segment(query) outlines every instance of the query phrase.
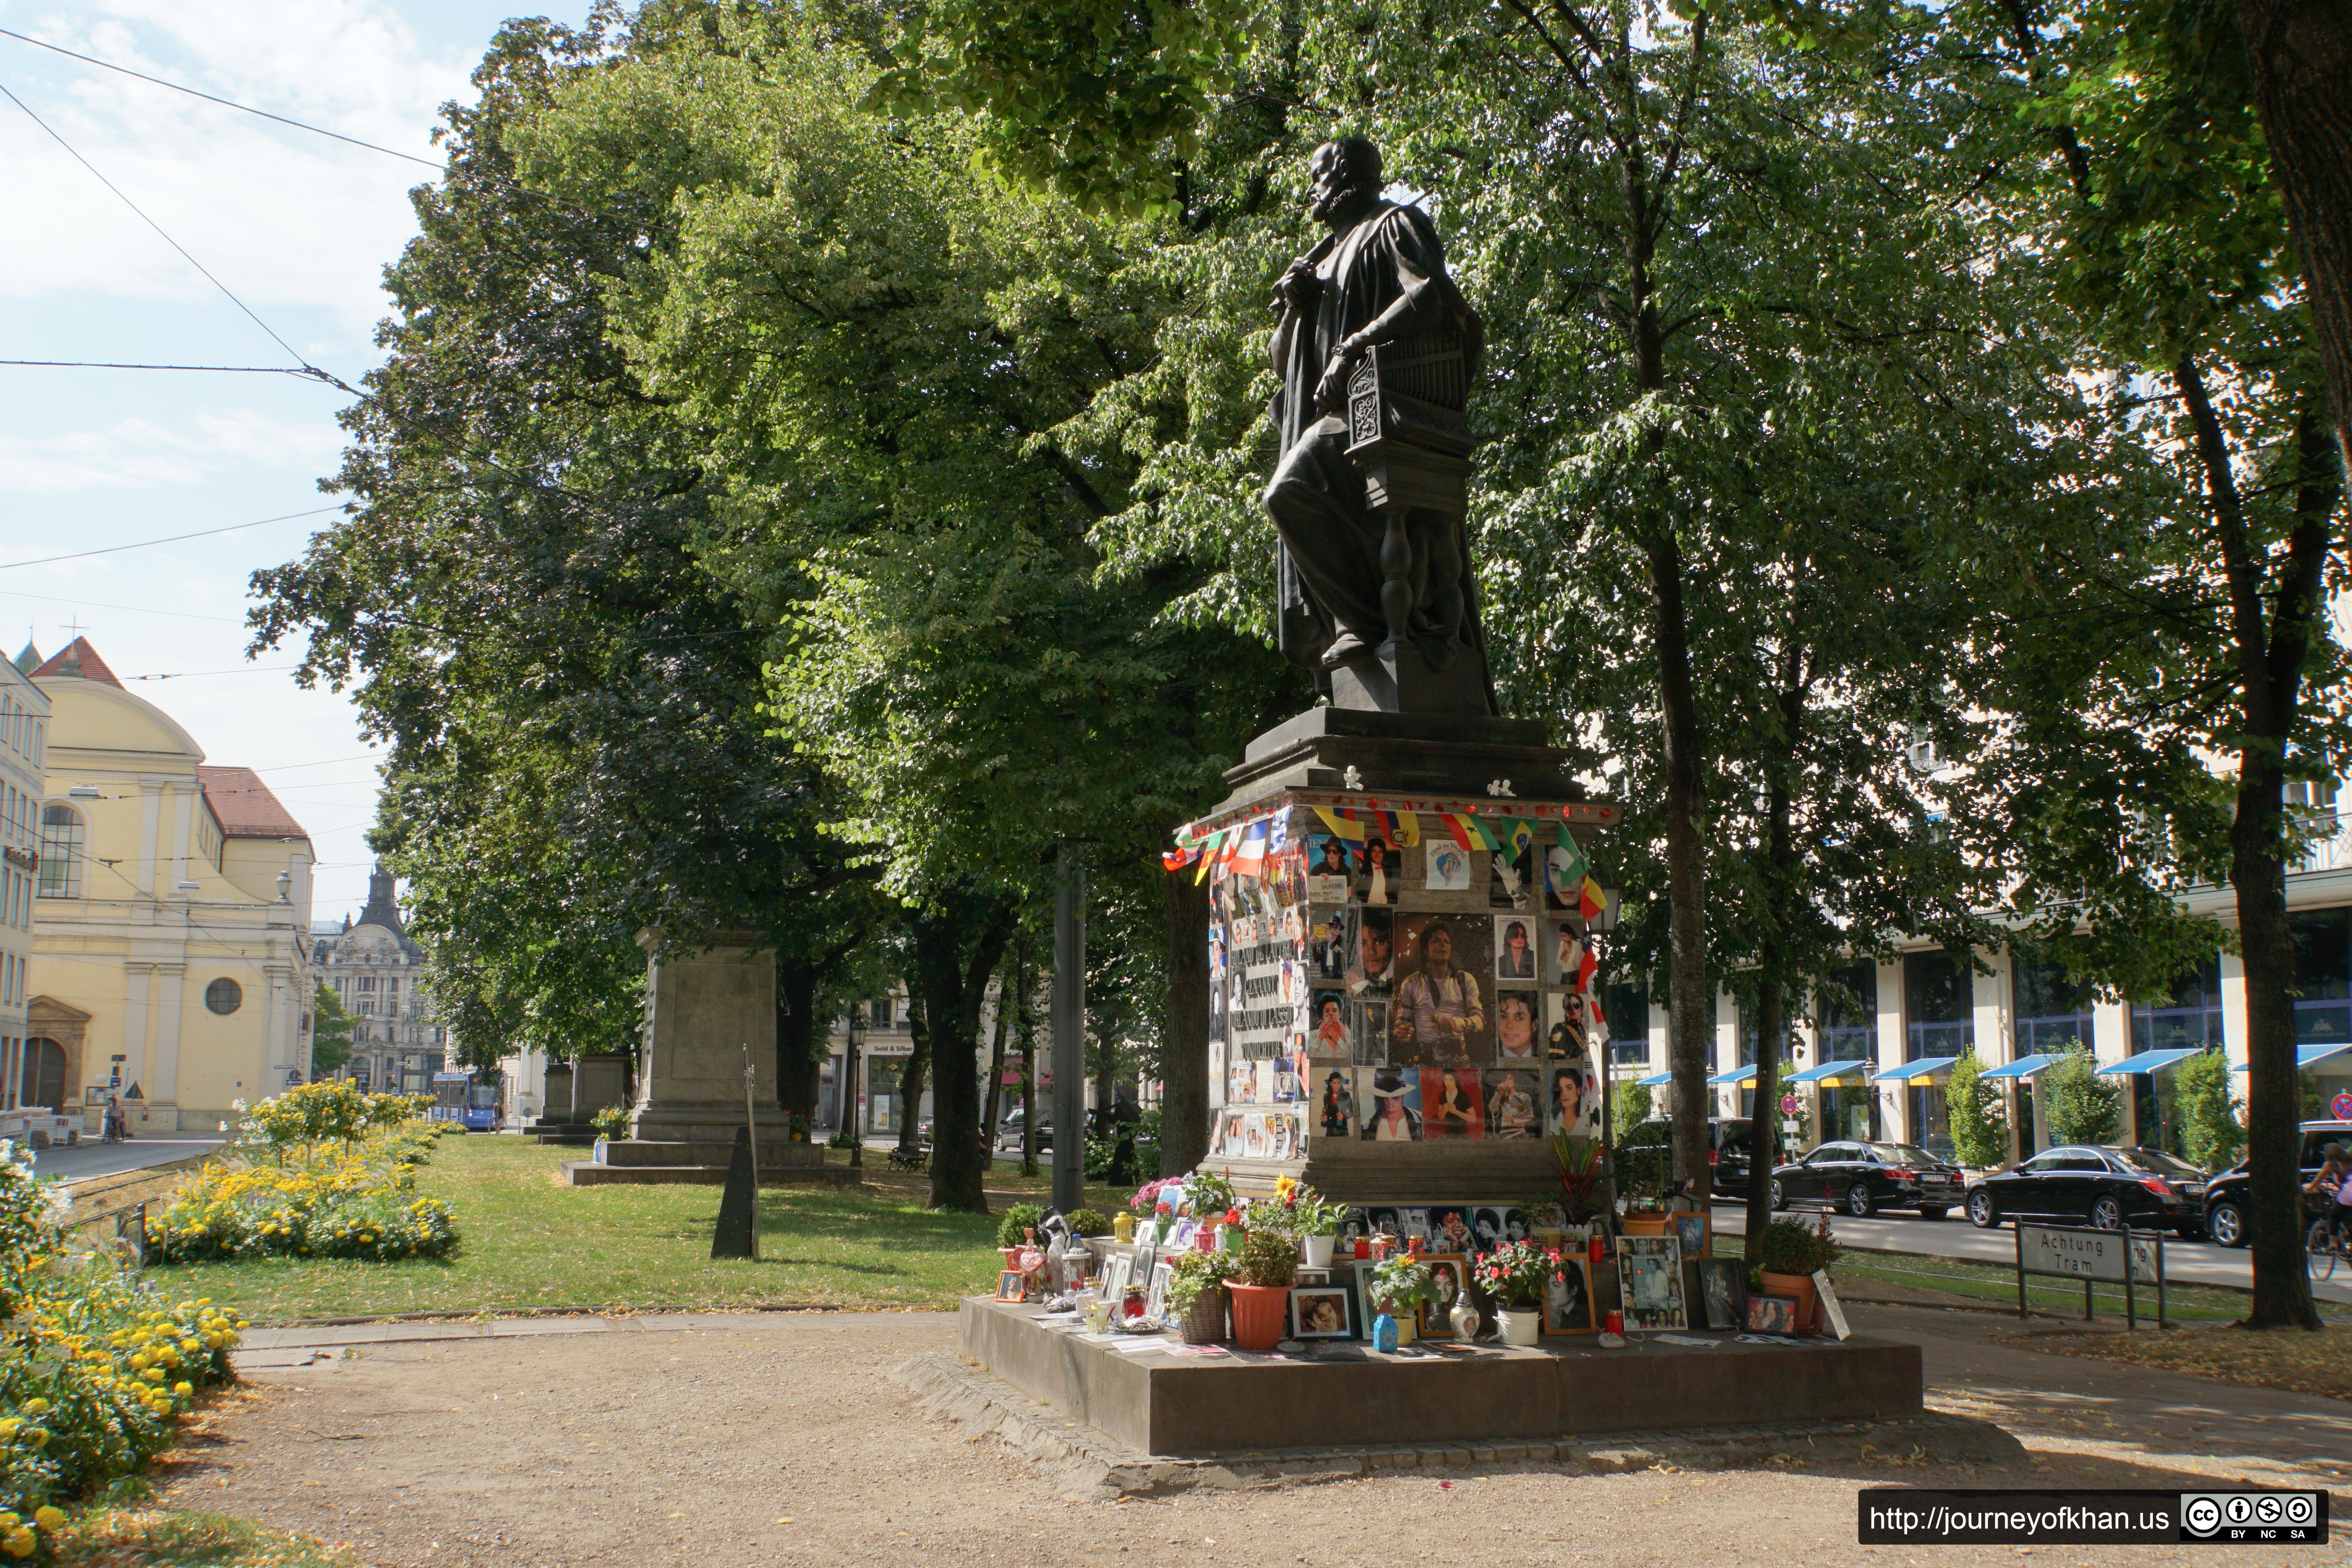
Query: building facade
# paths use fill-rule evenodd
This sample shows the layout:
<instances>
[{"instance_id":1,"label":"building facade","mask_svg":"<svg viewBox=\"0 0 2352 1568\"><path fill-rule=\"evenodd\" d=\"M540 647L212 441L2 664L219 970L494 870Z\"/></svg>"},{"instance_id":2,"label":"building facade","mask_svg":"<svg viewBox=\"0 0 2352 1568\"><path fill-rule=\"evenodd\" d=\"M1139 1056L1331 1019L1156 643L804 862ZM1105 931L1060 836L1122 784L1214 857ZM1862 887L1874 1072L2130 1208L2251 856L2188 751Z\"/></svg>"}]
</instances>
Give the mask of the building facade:
<instances>
[{"instance_id":1,"label":"building facade","mask_svg":"<svg viewBox=\"0 0 2352 1568\"><path fill-rule=\"evenodd\" d=\"M1958 955L1924 942L1910 945L1888 963L1860 960L1836 978L1856 1003L1822 1002L1793 1022L1783 1049L1783 1092L1795 1099L1801 1149L1829 1139L1885 1139L1951 1153L1945 1088L1958 1055L1970 1050L2005 1097L2012 1158L2025 1158L2051 1143L2039 1076L2076 1044L2125 1091L2116 1142L2181 1150L2172 1074L2189 1058L2211 1048L2224 1051L2242 1096L2246 1058L2246 1001L2242 961L2226 952L2181 976L2165 995L2104 1002L2033 949L2012 946ZM2340 822L2285 878L2295 950L2297 1038L2306 1115L2341 1115L2352 1090L2352 836ZM1663 1109L1668 1079L1667 1016L1639 986L1618 985L1609 993L1613 1078L1649 1088ZM1715 1115L1752 1115L1756 1029L1729 994L1717 995L1708 1068ZM2235 893L2223 887L2195 889L2181 900L2189 910L2235 926ZM2333 813L2332 800L2306 805Z\"/></svg>"},{"instance_id":2,"label":"building facade","mask_svg":"<svg viewBox=\"0 0 2352 1568\"><path fill-rule=\"evenodd\" d=\"M39 1063L41 1090L96 1129L110 1100L121 1102L132 1133L209 1132L235 1118L236 1102L257 1100L306 1079L310 1062L308 931L315 856L309 836L251 769L207 764L202 746L163 710L127 690L83 637L32 671L50 707L39 838L24 1080Z\"/></svg>"},{"instance_id":3,"label":"building facade","mask_svg":"<svg viewBox=\"0 0 2352 1568\"><path fill-rule=\"evenodd\" d=\"M420 977L425 955L422 947L406 934L396 901L394 878L379 865L371 875L369 900L355 922L347 916L341 930L314 937L312 957L317 977L352 1017L351 1059L334 1075L375 1092L429 1093L447 1058L446 1035Z\"/></svg>"},{"instance_id":4,"label":"building facade","mask_svg":"<svg viewBox=\"0 0 2352 1568\"><path fill-rule=\"evenodd\" d=\"M63 1061L49 1061L46 1051L29 1058L26 1049L41 806L46 792L44 763L50 703L29 674L42 661L29 644L15 663L0 662L0 1110L57 1103L44 1095L61 1094Z\"/></svg>"}]
</instances>

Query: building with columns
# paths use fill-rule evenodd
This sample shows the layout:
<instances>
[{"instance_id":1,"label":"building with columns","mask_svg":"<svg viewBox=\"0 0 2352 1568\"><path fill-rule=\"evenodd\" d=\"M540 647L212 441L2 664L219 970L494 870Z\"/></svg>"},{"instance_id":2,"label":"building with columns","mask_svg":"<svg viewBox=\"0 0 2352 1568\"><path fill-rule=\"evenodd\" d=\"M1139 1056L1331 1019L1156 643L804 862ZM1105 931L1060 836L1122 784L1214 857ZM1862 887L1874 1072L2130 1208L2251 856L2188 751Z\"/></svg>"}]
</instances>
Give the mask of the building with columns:
<instances>
[{"instance_id":1,"label":"building with columns","mask_svg":"<svg viewBox=\"0 0 2352 1568\"><path fill-rule=\"evenodd\" d=\"M308 940L315 853L307 833L251 769L207 764L203 748L171 715L123 687L86 638L79 638L31 672L50 707L39 835L25 1083L40 1062L40 1089L96 1129L110 1097L121 1101L132 1134L214 1130L235 1117L234 1104L266 1098L309 1077L311 984Z\"/></svg>"},{"instance_id":2,"label":"building with columns","mask_svg":"<svg viewBox=\"0 0 2352 1568\"><path fill-rule=\"evenodd\" d=\"M378 1092L430 1093L433 1074L442 1069L447 1050L445 1030L420 980L425 952L405 931L396 900L394 877L379 865L371 873L369 900L355 922L347 915L341 929L315 935L311 953L315 974L353 1018L350 1060L335 1076Z\"/></svg>"},{"instance_id":3,"label":"building with columns","mask_svg":"<svg viewBox=\"0 0 2352 1568\"><path fill-rule=\"evenodd\" d=\"M63 1064L27 1059L26 1044L41 805L46 790L44 766L49 701L29 676L41 660L29 645L15 664L0 660L0 1112L47 1102L38 1098L48 1089L47 1071ZM4 1136L19 1124L0 1127Z\"/></svg>"}]
</instances>

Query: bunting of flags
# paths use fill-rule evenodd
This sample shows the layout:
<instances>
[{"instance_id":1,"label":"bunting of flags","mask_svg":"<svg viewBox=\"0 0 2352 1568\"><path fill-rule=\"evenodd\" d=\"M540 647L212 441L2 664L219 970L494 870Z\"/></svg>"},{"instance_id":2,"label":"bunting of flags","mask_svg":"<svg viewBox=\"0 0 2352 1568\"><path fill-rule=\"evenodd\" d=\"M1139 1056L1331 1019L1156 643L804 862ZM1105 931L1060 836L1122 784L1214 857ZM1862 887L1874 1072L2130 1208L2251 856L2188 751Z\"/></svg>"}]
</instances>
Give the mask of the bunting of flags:
<instances>
[{"instance_id":1,"label":"bunting of flags","mask_svg":"<svg viewBox=\"0 0 2352 1568\"><path fill-rule=\"evenodd\" d=\"M1465 811L1423 813L1369 803L1362 805L1311 806L1325 830L1358 846L1377 833L1400 849L1422 843L1422 816L1431 816L1461 849L1509 850L1517 857L1528 854L1537 840L1538 825L1526 818ZM1196 865L1196 884L1218 865L1243 874L1258 874L1288 843L1288 813L1279 811L1251 823L1229 825L1201 835L1189 828L1178 830L1173 848L1162 852L1162 865L1171 874ZM1556 825L1557 842L1564 858L1555 869L1560 891L1574 888L1579 910L1589 921L1606 910L1606 894L1591 873L1591 862L1563 819Z\"/></svg>"}]
</instances>

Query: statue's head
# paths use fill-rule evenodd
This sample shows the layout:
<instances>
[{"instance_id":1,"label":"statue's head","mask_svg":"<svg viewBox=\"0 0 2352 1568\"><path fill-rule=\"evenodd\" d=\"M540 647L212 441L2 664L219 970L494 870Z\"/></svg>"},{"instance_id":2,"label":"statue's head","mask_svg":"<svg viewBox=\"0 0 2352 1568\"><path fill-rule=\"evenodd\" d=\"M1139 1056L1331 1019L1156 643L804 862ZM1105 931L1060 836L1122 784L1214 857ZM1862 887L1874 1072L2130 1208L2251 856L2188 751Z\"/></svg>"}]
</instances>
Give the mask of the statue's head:
<instances>
[{"instance_id":1,"label":"statue's head","mask_svg":"<svg viewBox=\"0 0 2352 1568\"><path fill-rule=\"evenodd\" d=\"M1310 162L1310 212L1318 221L1328 220L1351 195L1375 198L1383 185L1380 153L1370 140L1360 136L1346 136L1318 146Z\"/></svg>"}]
</instances>

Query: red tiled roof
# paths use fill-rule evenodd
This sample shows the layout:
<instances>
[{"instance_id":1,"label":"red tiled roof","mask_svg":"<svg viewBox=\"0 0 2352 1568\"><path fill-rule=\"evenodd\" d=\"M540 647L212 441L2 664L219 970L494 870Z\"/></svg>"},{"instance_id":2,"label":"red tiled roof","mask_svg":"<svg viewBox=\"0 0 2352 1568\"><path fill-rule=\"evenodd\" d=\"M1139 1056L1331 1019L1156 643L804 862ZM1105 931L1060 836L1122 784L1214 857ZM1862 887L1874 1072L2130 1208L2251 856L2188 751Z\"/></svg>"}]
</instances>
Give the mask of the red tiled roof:
<instances>
[{"instance_id":1,"label":"red tiled roof","mask_svg":"<svg viewBox=\"0 0 2352 1568\"><path fill-rule=\"evenodd\" d=\"M110 684L123 689L122 684L85 637L77 637L72 642L31 671L34 678L66 675L61 667L69 655L79 656L80 678Z\"/></svg>"},{"instance_id":2,"label":"red tiled roof","mask_svg":"<svg viewBox=\"0 0 2352 1568\"><path fill-rule=\"evenodd\" d=\"M197 771L206 801L226 837L269 838L310 837L253 770L245 767L198 765Z\"/></svg>"}]
</instances>

